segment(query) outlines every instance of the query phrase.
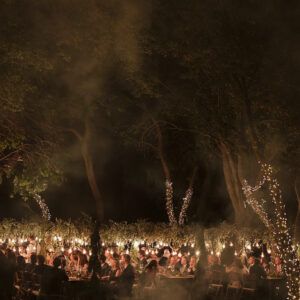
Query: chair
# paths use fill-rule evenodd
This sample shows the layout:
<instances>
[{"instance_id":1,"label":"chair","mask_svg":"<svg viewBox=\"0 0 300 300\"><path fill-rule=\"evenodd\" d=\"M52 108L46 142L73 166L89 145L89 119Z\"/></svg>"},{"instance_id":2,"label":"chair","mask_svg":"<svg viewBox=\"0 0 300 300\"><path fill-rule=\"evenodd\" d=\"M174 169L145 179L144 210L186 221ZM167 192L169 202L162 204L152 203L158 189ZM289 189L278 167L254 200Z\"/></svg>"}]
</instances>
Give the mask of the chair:
<instances>
[{"instance_id":1,"label":"chair","mask_svg":"<svg viewBox=\"0 0 300 300\"><path fill-rule=\"evenodd\" d=\"M255 298L255 294L256 290L251 288L243 288L241 292L241 296L240 299L243 300L254 300Z\"/></svg>"},{"instance_id":2,"label":"chair","mask_svg":"<svg viewBox=\"0 0 300 300\"><path fill-rule=\"evenodd\" d=\"M212 271L209 276L208 281L209 279L209 283L216 284L222 284L224 280L224 273L221 271Z\"/></svg>"},{"instance_id":3,"label":"chair","mask_svg":"<svg viewBox=\"0 0 300 300\"><path fill-rule=\"evenodd\" d=\"M209 284L207 293L208 295L209 296L214 298L215 299L222 299L223 297L224 292L223 291L224 288L222 284Z\"/></svg>"},{"instance_id":4,"label":"chair","mask_svg":"<svg viewBox=\"0 0 300 300\"><path fill-rule=\"evenodd\" d=\"M225 299L228 300L239 300L241 296L241 288L228 285L226 291Z\"/></svg>"}]
</instances>

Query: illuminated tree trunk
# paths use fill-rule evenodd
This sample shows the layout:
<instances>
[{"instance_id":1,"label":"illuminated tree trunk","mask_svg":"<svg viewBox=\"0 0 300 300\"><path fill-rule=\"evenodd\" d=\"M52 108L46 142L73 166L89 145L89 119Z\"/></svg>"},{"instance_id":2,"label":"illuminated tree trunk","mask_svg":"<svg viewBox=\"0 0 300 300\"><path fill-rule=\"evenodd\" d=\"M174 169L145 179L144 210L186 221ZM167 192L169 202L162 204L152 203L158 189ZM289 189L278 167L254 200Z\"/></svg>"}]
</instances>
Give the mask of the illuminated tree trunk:
<instances>
[{"instance_id":1,"label":"illuminated tree trunk","mask_svg":"<svg viewBox=\"0 0 300 300\"><path fill-rule=\"evenodd\" d=\"M161 163L165 178L165 186L166 190L165 194L166 200L166 209L170 225L174 225L178 223L175 216L173 200L173 184L171 178L170 171L168 165L164 156L163 143L162 133L159 125L157 121L153 120L154 125L155 127L158 145L157 146L157 152Z\"/></svg>"},{"instance_id":2,"label":"illuminated tree trunk","mask_svg":"<svg viewBox=\"0 0 300 300\"><path fill-rule=\"evenodd\" d=\"M300 180L296 179L295 184L295 192L297 197L298 205L297 215L295 221L295 226L294 237L296 242L299 243L300 243L300 196L299 185L299 181Z\"/></svg>"},{"instance_id":3,"label":"illuminated tree trunk","mask_svg":"<svg viewBox=\"0 0 300 300\"><path fill-rule=\"evenodd\" d=\"M183 226L186 219L187 211L189 207L193 194L193 187L197 171L198 168L196 167L195 166L191 177L189 186L187 190L186 191L185 196L183 199L183 201L181 209L179 216L179 222L178 220L179 225Z\"/></svg>"},{"instance_id":4,"label":"illuminated tree trunk","mask_svg":"<svg viewBox=\"0 0 300 300\"><path fill-rule=\"evenodd\" d=\"M173 187L173 183L172 183L170 171L166 160L164 155L163 142L163 138L161 130L159 124L156 120L152 119L152 121L156 131L157 140L158 144L157 147L154 147L157 151L162 167L165 178L166 198L166 209L170 225L184 225L188 208L189 208L193 193L193 187L198 167L194 168L193 172L188 189L187 188L178 219L178 222L174 210Z\"/></svg>"},{"instance_id":5,"label":"illuminated tree trunk","mask_svg":"<svg viewBox=\"0 0 300 300\"><path fill-rule=\"evenodd\" d=\"M269 231L272 238L275 243L277 252L283 263L283 270L287 278L288 298L289 300L300 299L299 281L300 269L299 260L295 251L290 227L288 225L284 202L282 200L282 193L277 179L273 173L273 169L271 165L267 164L261 164L262 179L260 181L255 187L250 186L245 178L243 181L243 189L248 203L258 215L259 215ZM265 194L264 198L258 199L254 194L261 189L262 185L267 185L269 195Z\"/></svg>"}]
</instances>

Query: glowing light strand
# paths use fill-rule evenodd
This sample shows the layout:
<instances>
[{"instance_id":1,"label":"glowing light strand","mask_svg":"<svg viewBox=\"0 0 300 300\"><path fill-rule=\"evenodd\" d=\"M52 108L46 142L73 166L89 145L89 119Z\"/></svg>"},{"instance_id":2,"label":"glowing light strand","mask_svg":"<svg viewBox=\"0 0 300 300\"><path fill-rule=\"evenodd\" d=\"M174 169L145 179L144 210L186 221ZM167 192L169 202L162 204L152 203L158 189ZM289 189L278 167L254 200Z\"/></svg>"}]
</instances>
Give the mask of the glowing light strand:
<instances>
[{"instance_id":1,"label":"glowing light strand","mask_svg":"<svg viewBox=\"0 0 300 300\"><path fill-rule=\"evenodd\" d=\"M192 198L193 193L193 189L192 188L188 188L186 192L184 199L183 197L183 202L179 217L179 225L184 225L185 219L186 221L187 211L189 206Z\"/></svg>"},{"instance_id":2,"label":"glowing light strand","mask_svg":"<svg viewBox=\"0 0 300 300\"><path fill-rule=\"evenodd\" d=\"M40 208L42 212L42 217L47 220L49 221L51 218L50 210L49 209L46 203L45 202L45 201L40 195L36 194L34 196L34 200L36 201Z\"/></svg>"},{"instance_id":3,"label":"glowing light strand","mask_svg":"<svg viewBox=\"0 0 300 300\"><path fill-rule=\"evenodd\" d=\"M253 187L249 186L246 179L243 180L242 187L247 202L260 217L271 233L275 242L277 251L283 263L283 270L287 278L288 297L287 299L292 300L299 299L300 294L299 277L300 272L299 268L299 260L297 257L290 230L287 224L287 218L284 204L282 200L282 195L279 183L274 174L272 166L268 164L260 164L263 177L262 181L257 186ZM253 193L259 190L266 182L269 192L269 198L274 209L274 211L270 212L270 216L264 206L265 200L261 201L261 203L254 197Z\"/></svg>"},{"instance_id":4,"label":"glowing light strand","mask_svg":"<svg viewBox=\"0 0 300 300\"><path fill-rule=\"evenodd\" d=\"M177 224L177 223L174 212L173 201L173 186L171 181L170 180L166 180L165 186L166 188L166 208L170 224L170 225L174 225Z\"/></svg>"}]
</instances>

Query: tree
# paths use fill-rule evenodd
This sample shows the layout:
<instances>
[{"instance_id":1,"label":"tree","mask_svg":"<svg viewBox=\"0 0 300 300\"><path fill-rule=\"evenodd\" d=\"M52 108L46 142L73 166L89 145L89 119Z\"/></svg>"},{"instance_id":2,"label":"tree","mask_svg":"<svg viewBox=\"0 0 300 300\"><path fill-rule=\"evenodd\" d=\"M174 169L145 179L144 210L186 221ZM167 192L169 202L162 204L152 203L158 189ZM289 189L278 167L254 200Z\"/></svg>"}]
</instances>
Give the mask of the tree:
<instances>
[{"instance_id":1,"label":"tree","mask_svg":"<svg viewBox=\"0 0 300 300\"><path fill-rule=\"evenodd\" d=\"M30 26L31 21L27 6L21 3L3 1L1 5L1 18L6 25L1 29L1 71L0 76L1 80L0 91L1 115L2 115L0 129L1 136L0 159L1 165L0 169L1 175L11 178L14 184L14 192L22 195L24 199L32 198L36 200L44 212L44 216L48 218L47 207L39 195L46 187L49 181L60 181L60 174L58 166L53 158L56 148L53 137L56 136L56 131L47 129L49 125L44 122L50 109L47 94L41 94L41 87L45 75L53 70L53 61L47 52L36 46L31 36ZM44 101L39 101L41 96Z\"/></svg>"},{"instance_id":2,"label":"tree","mask_svg":"<svg viewBox=\"0 0 300 300\"><path fill-rule=\"evenodd\" d=\"M204 2L193 2L188 5L172 3L176 8L171 20L185 25L170 29L170 36L160 36L158 52L178 60L184 68L182 79L189 81L194 95L190 105L184 104L193 118L186 130L192 130L207 137L205 141L220 154L223 164L224 175L238 224L245 224L249 210L245 205L245 199L273 235L279 254L283 260L289 283L289 299L299 298L299 286L297 281L299 274L299 264L295 253L283 201L276 177L269 162L275 162L282 153L279 148L270 152L270 144L274 143L276 134L290 128L283 123L287 121L285 99L294 100L284 87L288 83L279 70L275 72L272 67L282 54L278 49L278 40L272 37L271 30L283 25L283 21L287 21L281 10L281 3L273 7L267 2L259 7L259 11L249 2L237 7L235 1L223 3L218 2L214 4ZM264 181L268 182L269 196L263 193L263 197L270 197L269 205L265 209L264 202L260 197L249 200L249 195L260 188L260 184L256 187L248 187L249 193L242 194L242 185L244 178L249 178L254 183L256 179L257 165L260 161L264 162ZM281 32L280 39L284 39L284 32L294 25L290 21ZM166 5L162 4L159 12L163 14L167 12ZM280 80L280 84L271 80L276 78ZM275 207L275 216L271 204Z\"/></svg>"}]
</instances>

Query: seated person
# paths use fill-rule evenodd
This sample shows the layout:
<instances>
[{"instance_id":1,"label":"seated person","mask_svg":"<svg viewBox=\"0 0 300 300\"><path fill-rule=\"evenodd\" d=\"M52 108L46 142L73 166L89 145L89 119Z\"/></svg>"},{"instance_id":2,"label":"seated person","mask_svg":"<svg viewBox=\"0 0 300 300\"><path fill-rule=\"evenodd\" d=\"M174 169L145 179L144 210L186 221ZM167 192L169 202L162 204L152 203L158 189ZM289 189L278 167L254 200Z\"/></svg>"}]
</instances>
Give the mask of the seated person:
<instances>
[{"instance_id":1,"label":"seated person","mask_svg":"<svg viewBox=\"0 0 300 300\"><path fill-rule=\"evenodd\" d=\"M107 257L105 255L101 255L100 258L100 264L101 268L99 274L98 274L100 278L102 278L108 276L109 276L110 271L110 267L107 262L106 263Z\"/></svg>"},{"instance_id":2,"label":"seated person","mask_svg":"<svg viewBox=\"0 0 300 300\"><path fill-rule=\"evenodd\" d=\"M264 269L260 263L258 259L257 259L252 256L252 257L249 258L250 264L249 271L249 275L253 278L257 280L259 280L267 277L267 275Z\"/></svg>"},{"instance_id":3,"label":"seated person","mask_svg":"<svg viewBox=\"0 0 300 300\"><path fill-rule=\"evenodd\" d=\"M282 277L283 275L283 273L281 261L280 257L276 256L274 260L274 262L271 266L270 273L275 276L278 277Z\"/></svg>"},{"instance_id":4,"label":"seated person","mask_svg":"<svg viewBox=\"0 0 300 300\"><path fill-rule=\"evenodd\" d=\"M242 287L243 279L243 266L241 261L239 258L235 258L233 262L230 266L226 268L226 271L228 279L228 283L229 285L237 288L241 288Z\"/></svg>"},{"instance_id":5,"label":"seated person","mask_svg":"<svg viewBox=\"0 0 300 300\"><path fill-rule=\"evenodd\" d=\"M26 266L25 258L23 256L19 255L18 257L17 255L16 262L17 279L17 281L21 280L22 276L22 274L25 270Z\"/></svg>"},{"instance_id":6,"label":"seated person","mask_svg":"<svg viewBox=\"0 0 300 300\"><path fill-rule=\"evenodd\" d=\"M45 263L45 257L42 255L38 255L37 258L37 263L38 263L35 267L33 271L37 278L36 279L39 284L41 284L41 279L44 272L47 267L48 269L48 267Z\"/></svg>"},{"instance_id":7,"label":"seated person","mask_svg":"<svg viewBox=\"0 0 300 300\"><path fill-rule=\"evenodd\" d=\"M61 269L60 270L61 264L61 259L58 257L56 257L53 262L53 267L46 268L43 273L42 275L41 282L41 292L42 294L51 295L57 295L61 294L62 286L63 281L68 281L68 277L65 271Z\"/></svg>"},{"instance_id":8,"label":"seated person","mask_svg":"<svg viewBox=\"0 0 300 300\"><path fill-rule=\"evenodd\" d=\"M109 262L110 267L108 275L108 278L110 282L113 282L117 280L121 273L121 271L118 260L112 257Z\"/></svg>"},{"instance_id":9,"label":"seated person","mask_svg":"<svg viewBox=\"0 0 300 300\"><path fill-rule=\"evenodd\" d=\"M25 271L32 273L36 265L37 259L37 257L35 253L32 253L30 257L30 263L27 263L25 269Z\"/></svg>"},{"instance_id":10,"label":"seated person","mask_svg":"<svg viewBox=\"0 0 300 300\"><path fill-rule=\"evenodd\" d=\"M156 286L156 275L158 271L158 264L156 260L152 260L145 268L145 270L142 275L141 280L141 285L145 287L151 287Z\"/></svg>"},{"instance_id":11,"label":"seated person","mask_svg":"<svg viewBox=\"0 0 300 300\"><path fill-rule=\"evenodd\" d=\"M147 263L147 257L146 259L145 251L144 250L140 250L139 253L139 259L138 257L139 264L139 268L142 270L146 267Z\"/></svg>"},{"instance_id":12,"label":"seated person","mask_svg":"<svg viewBox=\"0 0 300 300\"><path fill-rule=\"evenodd\" d=\"M122 272L118 278L117 284L118 292L119 296L130 297L132 294L132 287L134 282L135 276L135 271L132 265L131 264L131 259L130 255L126 254L122 254L120 262L121 264L121 268Z\"/></svg>"},{"instance_id":13,"label":"seated person","mask_svg":"<svg viewBox=\"0 0 300 300\"><path fill-rule=\"evenodd\" d=\"M266 257L262 257L261 260L261 264L267 274L271 273L270 272L270 265Z\"/></svg>"},{"instance_id":14,"label":"seated person","mask_svg":"<svg viewBox=\"0 0 300 300\"><path fill-rule=\"evenodd\" d=\"M182 256L180 260L176 265L176 269L182 274L186 274L188 271L189 265L186 257L184 256Z\"/></svg>"},{"instance_id":15,"label":"seated person","mask_svg":"<svg viewBox=\"0 0 300 300\"><path fill-rule=\"evenodd\" d=\"M160 259L159 262L159 266L163 267L167 267L168 262L170 257L170 252L168 248L164 249L164 251L163 255Z\"/></svg>"},{"instance_id":16,"label":"seated person","mask_svg":"<svg viewBox=\"0 0 300 300\"><path fill-rule=\"evenodd\" d=\"M195 256L192 256L190 259L189 263L189 267L187 271L188 274L190 275L194 275L196 271L197 261L197 260Z\"/></svg>"},{"instance_id":17,"label":"seated person","mask_svg":"<svg viewBox=\"0 0 300 300\"><path fill-rule=\"evenodd\" d=\"M79 256L79 260L78 267L79 265L79 270L84 276L88 275L88 260L87 255L82 253L83 252L79 252L78 258Z\"/></svg>"},{"instance_id":18,"label":"seated person","mask_svg":"<svg viewBox=\"0 0 300 300\"><path fill-rule=\"evenodd\" d=\"M176 267L177 263L177 256L174 255L170 257L170 259L169 263L168 268L167 268L169 272L174 273L178 271Z\"/></svg>"},{"instance_id":19,"label":"seated person","mask_svg":"<svg viewBox=\"0 0 300 300\"><path fill-rule=\"evenodd\" d=\"M206 269L206 275L205 275L208 281L208 282L213 283L221 284L223 281L224 280L225 268L221 265L218 257L213 255L209 255L208 258L208 265Z\"/></svg>"}]
</instances>

